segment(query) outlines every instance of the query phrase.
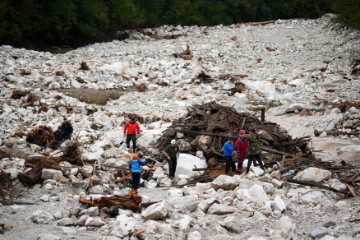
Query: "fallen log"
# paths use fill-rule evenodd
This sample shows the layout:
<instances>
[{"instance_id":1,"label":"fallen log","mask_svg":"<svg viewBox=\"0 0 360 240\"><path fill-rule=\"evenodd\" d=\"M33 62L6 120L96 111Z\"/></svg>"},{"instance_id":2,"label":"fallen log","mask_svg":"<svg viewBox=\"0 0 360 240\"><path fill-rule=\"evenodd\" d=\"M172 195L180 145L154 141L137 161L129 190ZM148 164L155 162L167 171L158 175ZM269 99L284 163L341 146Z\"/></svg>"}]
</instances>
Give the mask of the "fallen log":
<instances>
[{"instance_id":1,"label":"fallen log","mask_svg":"<svg viewBox=\"0 0 360 240\"><path fill-rule=\"evenodd\" d=\"M251 26L256 26L270 24L275 22L275 20L268 20L266 21L254 22L244 23Z\"/></svg>"},{"instance_id":2,"label":"fallen log","mask_svg":"<svg viewBox=\"0 0 360 240\"><path fill-rule=\"evenodd\" d=\"M351 194L352 195L350 191L341 191L328 186L323 185L323 184L312 182L306 181L296 180L292 178L287 179L288 182L296 183L297 184L304 185L308 186L321 188L332 191L332 192L341 193L347 195Z\"/></svg>"},{"instance_id":3,"label":"fallen log","mask_svg":"<svg viewBox=\"0 0 360 240\"><path fill-rule=\"evenodd\" d=\"M234 77L242 78L247 77L249 76L246 74L239 73L237 74L223 74L218 76L219 79L224 79Z\"/></svg>"},{"instance_id":4,"label":"fallen log","mask_svg":"<svg viewBox=\"0 0 360 240\"><path fill-rule=\"evenodd\" d=\"M29 171L20 173L18 174L18 178L21 183L26 186L32 186L37 183L41 180L42 170L45 168L60 170L60 164L50 157L42 156L35 156L37 157L32 157L25 159L25 167L29 167L31 168Z\"/></svg>"},{"instance_id":5,"label":"fallen log","mask_svg":"<svg viewBox=\"0 0 360 240\"><path fill-rule=\"evenodd\" d=\"M92 206L97 206L101 208L106 207L118 206L121 207L132 210L134 212L140 212L140 206L142 199L143 198L139 195L135 194L129 194L125 195L114 195L106 197L101 197L97 199L90 199L88 200L83 197L80 197L79 201L80 203Z\"/></svg>"}]
</instances>

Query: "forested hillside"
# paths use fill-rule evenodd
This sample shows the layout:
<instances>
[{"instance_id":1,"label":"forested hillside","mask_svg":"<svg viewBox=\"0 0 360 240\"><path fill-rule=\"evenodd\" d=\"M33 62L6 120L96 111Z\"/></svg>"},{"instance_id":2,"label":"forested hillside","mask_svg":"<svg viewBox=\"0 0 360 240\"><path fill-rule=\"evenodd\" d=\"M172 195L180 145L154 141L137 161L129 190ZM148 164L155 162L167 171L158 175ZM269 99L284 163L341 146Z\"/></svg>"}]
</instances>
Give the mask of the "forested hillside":
<instances>
[{"instance_id":1,"label":"forested hillside","mask_svg":"<svg viewBox=\"0 0 360 240\"><path fill-rule=\"evenodd\" d=\"M117 38L116 32L121 30L138 28L155 27L166 24L177 25L196 25L209 26L221 24L226 25L242 22L259 21L274 19L305 18L316 18L327 12L341 13L337 18L346 26L359 28L360 10L360 1L356 0L150 0L146 1L141 0L43 0L0 0L0 44L7 44L19 47L60 46L76 47L88 43L111 40Z\"/></svg>"}]
</instances>

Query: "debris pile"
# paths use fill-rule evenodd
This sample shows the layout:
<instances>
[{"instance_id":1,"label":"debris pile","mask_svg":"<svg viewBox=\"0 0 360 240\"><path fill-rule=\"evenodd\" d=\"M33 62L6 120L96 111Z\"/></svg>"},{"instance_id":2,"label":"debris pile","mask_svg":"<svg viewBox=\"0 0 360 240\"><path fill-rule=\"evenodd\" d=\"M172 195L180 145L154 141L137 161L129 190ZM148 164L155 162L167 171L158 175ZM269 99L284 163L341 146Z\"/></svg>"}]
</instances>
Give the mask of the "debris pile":
<instances>
[{"instance_id":1,"label":"debris pile","mask_svg":"<svg viewBox=\"0 0 360 240\"><path fill-rule=\"evenodd\" d=\"M42 147L49 147L55 149L59 147L65 140L67 140L71 139L71 137L73 130L72 124L65 118L64 117L64 122L60 125L56 131L54 132L52 128L48 126L42 125L40 125L36 127L29 131L25 140L29 143L35 144Z\"/></svg>"},{"instance_id":2,"label":"debris pile","mask_svg":"<svg viewBox=\"0 0 360 240\"><path fill-rule=\"evenodd\" d=\"M211 181L223 173L223 167L218 166L224 161L216 161L222 158L223 154L221 153L223 145L229 136L237 138L239 129L245 129L248 133L250 129L255 129L262 142L262 150L268 153L263 156L266 167L271 167L273 173L273 177L282 180L304 185L313 186L348 195L355 196L356 192L360 190L360 177L356 169L349 165L337 166L327 162L323 162L315 157L308 145L311 137L305 137L293 139L286 131L277 124L260 120L255 116L248 113L238 113L232 108L213 103L206 104L193 106L188 109L189 113L184 117L174 122L171 128L167 129L162 138L160 138L156 144L156 148L164 149L172 138L177 138L182 152L186 152L195 155L198 150L201 150L208 162L208 169L202 169L194 168L193 171L205 171L202 176L197 176L190 180L184 185L189 185L198 182L207 182ZM293 179L298 173L310 167L313 167L330 171L337 178L346 185L345 189L338 190L324 184L307 182Z\"/></svg>"},{"instance_id":3,"label":"debris pile","mask_svg":"<svg viewBox=\"0 0 360 240\"><path fill-rule=\"evenodd\" d=\"M172 138L177 138L182 151L195 155L197 150L202 150L206 159L217 158L224 156L221 152L224 143L227 137L232 136L234 139L238 137L238 133L241 128L248 132L253 128L259 136L262 142L263 150L273 153L280 155L298 156L315 159L308 145L311 138L307 137L292 139L285 129L281 128L278 124L265 121L261 121L255 116L247 112L238 113L234 108L223 106L212 102L201 105L195 105L188 108L188 115L174 122L171 128L165 131L164 136L157 141L156 147L160 149L165 148ZM280 160L274 156L276 160Z\"/></svg>"},{"instance_id":4,"label":"debris pile","mask_svg":"<svg viewBox=\"0 0 360 240\"><path fill-rule=\"evenodd\" d=\"M53 138L53 131L51 127L42 125L39 125L31 130L27 135L26 140L29 143L36 144L36 145L44 147L48 145Z\"/></svg>"}]
</instances>

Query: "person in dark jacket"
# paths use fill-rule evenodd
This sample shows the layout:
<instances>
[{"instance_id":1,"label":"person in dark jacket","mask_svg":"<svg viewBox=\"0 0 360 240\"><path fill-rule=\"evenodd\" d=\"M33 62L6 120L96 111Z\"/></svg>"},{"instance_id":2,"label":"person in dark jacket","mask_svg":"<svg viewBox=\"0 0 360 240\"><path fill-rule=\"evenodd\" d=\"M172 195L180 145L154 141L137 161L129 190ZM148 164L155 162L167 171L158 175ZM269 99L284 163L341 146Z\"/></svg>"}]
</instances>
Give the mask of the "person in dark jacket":
<instances>
[{"instance_id":1,"label":"person in dark jacket","mask_svg":"<svg viewBox=\"0 0 360 240\"><path fill-rule=\"evenodd\" d=\"M136 150L136 143L137 135L141 134L140 133L140 128L139 124L135 121L135 117L131 115L130 120L130 121L125 124L123 132L126 137L126 142L127 148L130 148L130 141L132 141L133 145L133 152L137 151Z\"/></svg>"},{"instance_id":2,"label":"person in dark jacket","mask_svg":"<svg viewBox=\"0 0 360 240\"><path fill-rule=\"evenodd\" d=\"M225 161L225 174L228 175L229 175L230 168L232 169L232 173L235 174L236 168L235 164L232 158L232 154L234 150L233 139L229 137L228 139L223 146L224 157Z\"/></svg>"},{"instance_id":3,"label":"person in dark jacket","mask_svg":"<svg viewBox=\"0 0 360 240\"><path fill-rule=\"evenodd\" d=\"M63 142L67 140L70 140L73 132L73 128L72 125L69 120L65 117L62 119L64 120L60 126L58 126L58 129L54 132L53 136L55 141L53 141L50 145L54 146L58 146L59 145Z\"/></svg>"},{"instance_id":4,"label":"person in dark jacket","mask_svg":"<svg viewBox=\"0 0 360 240\"><path fill-rule=\"evenodd\" d=\"M147 165L147 161L144 162L142 161L138 158L138 154L134 153L132 155L132 159L129 164L129 167L131 171L132 177L132 189L130 190L130 194L137 194L137 191L139 187L141 174L142 170L141 171L141 166L143 166Z\"/></svg>"},{"instance_id":5,"label":"person in dark jacket","mask_svg":"<svg viewBox=\"0 0 360 240\"><path fill-rule=\"evenodd\" d=\"M179 156L180 153L179 146L176 145L176 140L174 139L172 139L170 143L170 145L168 145L162 153L165 156L168 163L169 171L169 178L172 179L176 176L175 175L177 164L177 160Z\"/></svg>"},{"instance_id":6,"label":"person in dark jacket","mask_svg":"<svg viewBox=\"0 0 360 240\"><path fill-rule=\"evenodd\" d=\"M252 161L252 160L256 160L260 166L260 167L265 173L265 169L261 159L261 152L260 139L257 135L254 129L250 129L250 134L245 134L244 137L246 139L249 141L248 154L248 161L246 173L248 173L250 169Z\"/></svg>"}]
</instances>

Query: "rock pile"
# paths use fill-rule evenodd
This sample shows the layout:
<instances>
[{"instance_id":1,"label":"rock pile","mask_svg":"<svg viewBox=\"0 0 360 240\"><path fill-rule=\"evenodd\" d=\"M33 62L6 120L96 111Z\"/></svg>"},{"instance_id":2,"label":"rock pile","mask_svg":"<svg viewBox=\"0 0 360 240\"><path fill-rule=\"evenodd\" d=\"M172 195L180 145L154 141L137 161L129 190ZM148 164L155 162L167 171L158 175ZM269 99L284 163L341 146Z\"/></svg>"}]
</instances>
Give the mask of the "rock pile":
<instances>
[{"instance_id":1,"label":"rock pile","mask_svg":"<svg viewBox=\"0 0 360 240\"><path fill-rule=\"evenodd\" d=\"M127 239L353 239L359 238L358 218L359 198L344 198L344 192L359 184L355 159L360 151L356 134L356 114L345 111L333 108L332 103L359 100L358 64L360 44L357 32L337 32L327 27L332 16L327 15L319 19L309 20L298 19L274 21L264 25L242 25L205 27L191 26L165 26L132 34L130 39L91 45L61 54L31 51L0 45L0 142L1 156L0 167L13 182L13 192L21 193L11 205L0 205L0 233L7 239ZM167 128L178 129L171 123L180 118L180 124L190 124L190 119L203 120L196 111L189 114L191 106L205 106L213 101L222 107L233 106L242 119L248 117L258 130L264 130L264 145L275 151L306 154L302 149L275 146L273 142L282 142L277 136L284 136L285 142L303 138L316 159L321 152L316 144L320 142L330 145L322 154L331 153L333 162L318 166L319 161L299 161L296 155L279 160L268 153L263 155L278 161L268 163L269 170L275 166L279 168L271 174L253 167L247 176L217 176L210 182L191 182L191 178L201 174L191 168L206 168L208 159L218 155L221 137L211 136L213 144L207 145L208 137L173 131L171 136L183 140L183 148L188 150L180 155L175 183L183 187L177 188L166 175L167 170L157 157L160 150L155 144L169 138ZM78 202L83 198L90 200L128 193L126 182L117 184L116 179L127 166L129 154L123 141L122 129L129 115L135 114L140 123L141 131L137 146L156 159L151 177L143 179L139 192L145 205L139 214L126 209L89 207ZM65 115L74 127L73 139L82 145L77 155L65 154L69 141L65 141L57 150L26 143L26 134L38 125L48 126L55 130ZM320 134L321 138L314 136L314 129L325 132L344 119L344 113L353 137L342 142ZM41 179L29 188L17 181L19 175L32 173L34 163L29 158L47 166L34 173ZM259 109L266 109L266 120L279 124L257 123ZM212 134L232 133L223 128L207 128ZM242 122L225 119L235 129L240 129ZM215 125L219 125L216 112L209 112ZM200 142L205 143L201 152L194 149ZM207 131L192 125L189 131ZM316 187L304 186L309 181ZM281 177L288 176L296 183ZM306 136L314 137L309 143ZM343 167L352 168L348 172ZM353 175L340 175L349 172Z\"/></svg>"}]
</instances>

